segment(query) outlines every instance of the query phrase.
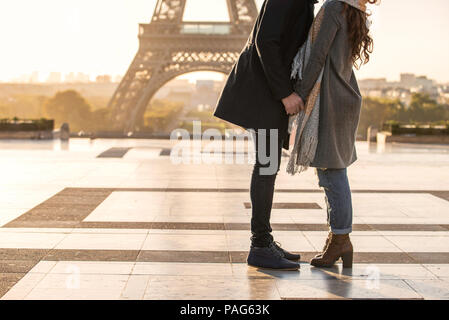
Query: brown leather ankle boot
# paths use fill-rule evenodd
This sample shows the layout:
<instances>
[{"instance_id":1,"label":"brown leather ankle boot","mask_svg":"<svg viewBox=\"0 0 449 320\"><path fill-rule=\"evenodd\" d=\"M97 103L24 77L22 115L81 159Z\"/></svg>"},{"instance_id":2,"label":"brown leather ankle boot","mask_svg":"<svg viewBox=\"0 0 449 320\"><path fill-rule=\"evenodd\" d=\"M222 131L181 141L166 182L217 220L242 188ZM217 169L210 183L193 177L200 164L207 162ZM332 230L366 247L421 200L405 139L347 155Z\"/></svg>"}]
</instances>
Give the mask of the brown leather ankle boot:
<instances>
[{"instance_id":1,"label":"brown leather ankle boot","mask_svg":"<svg viewBox=\"0 0 449 320\"><path fill-rule=\"evenodd\" d=\"M332 233L328 245L326 249L321 257L316 257L311 260L311 265L318 267L332 267L339 258L342 258L344 268L352 268L353 258L353 247L348 234L342 235L337 235Z\"/></svg>"},{"instance_id":2,"label":"brown leather ankle boot","mask_svg":"<svg viewBox=\"0 0 449 320\"><path fill-rule=\"evenodd\" d=\"M329 231L328 236L325 242L325 244L321 252L321 253L318 254L314 257L317 258L322 257L323 253L325 252L328 245L330 241L332 233L333 232Z\"/></svg>"}]
</instances>

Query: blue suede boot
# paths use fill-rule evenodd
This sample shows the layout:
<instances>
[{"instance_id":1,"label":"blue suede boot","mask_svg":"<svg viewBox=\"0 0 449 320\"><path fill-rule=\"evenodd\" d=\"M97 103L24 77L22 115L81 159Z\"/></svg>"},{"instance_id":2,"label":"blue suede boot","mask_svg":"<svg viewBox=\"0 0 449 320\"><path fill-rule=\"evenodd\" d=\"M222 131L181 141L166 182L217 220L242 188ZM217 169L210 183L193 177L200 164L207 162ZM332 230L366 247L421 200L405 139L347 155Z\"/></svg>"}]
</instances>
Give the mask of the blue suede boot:
<instances>
[{"instance_id":1,"label":"blue suede boot","mask_svg":"<svg viewBox=\"0 0 449 320\"><path fill-rule=\"evenodd\" d=\"M296 262L291 261L285 258L283 254L279 251L273 243L266 247L251 247L247 260L248 265L254 267L265 269L269 269L289 271L295 271L300 268L300 264Z\"/></svg>"}]
</instances>

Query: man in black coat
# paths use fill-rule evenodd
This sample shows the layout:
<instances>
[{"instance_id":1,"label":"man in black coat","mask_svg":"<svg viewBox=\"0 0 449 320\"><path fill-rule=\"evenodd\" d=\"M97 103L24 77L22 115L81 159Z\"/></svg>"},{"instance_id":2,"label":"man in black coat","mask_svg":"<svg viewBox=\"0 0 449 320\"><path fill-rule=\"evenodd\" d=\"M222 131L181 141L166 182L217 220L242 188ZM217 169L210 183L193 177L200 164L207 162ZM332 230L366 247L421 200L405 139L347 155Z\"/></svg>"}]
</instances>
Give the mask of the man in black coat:
<instances>
[{"instance_id":1,"label":"man in black coat","mask_svg":"<svg viewBox=\"0 0 449 320\"><path fill-rule=\"evenodd\" d=\"M231 72L221 95L214 116L245 128L255 130L256 160L251 181L252 218L251 223L251 248L248 258L248 264L256 267L289 270L296 270L300 267L296 261L300 259L299 255L292 254L281 248L274 240L271 234L270 218L276 177L279 170L282 146L288 146L288 116L298 113L304 106L302 100L294 91L293 84L290 78L292 61L301 45L305 42L311 25L313 21L315 0L265 0L247 43Z\"/></svg>"}]
</instances>

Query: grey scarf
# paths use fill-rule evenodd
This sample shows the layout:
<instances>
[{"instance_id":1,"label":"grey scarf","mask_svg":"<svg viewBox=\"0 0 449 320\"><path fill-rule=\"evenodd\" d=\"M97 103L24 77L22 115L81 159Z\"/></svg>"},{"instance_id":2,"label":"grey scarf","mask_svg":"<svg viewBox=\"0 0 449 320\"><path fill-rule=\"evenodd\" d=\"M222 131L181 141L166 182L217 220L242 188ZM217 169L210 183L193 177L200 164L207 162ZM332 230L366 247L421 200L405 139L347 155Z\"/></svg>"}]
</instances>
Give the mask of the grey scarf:
<instances>
[{"instance_id":1,"label":"grey scarf","mask_svg":"<svg viewBox=\"0 0 449 320\"><path fill-rule=\"evenodd\" d=\"M321 83L324 71L324 66L314 86L305 102L305 109L295 116L290 117L290 131L291 135L295 140L287 167L287 172L292 175L303 172L309 168L314 159L318 143L319 116L320 110L320 97ZM320 30L327 4L332 1L340 1L355 7L360 10L366 11L366 0L326 0L316 17L310 30L308 38L304 45L300 48L293 62L292 69L291 78L300 81L303 79L303 74L305 67L309 61L312 49Z\"/></svg>"}]
</instances>

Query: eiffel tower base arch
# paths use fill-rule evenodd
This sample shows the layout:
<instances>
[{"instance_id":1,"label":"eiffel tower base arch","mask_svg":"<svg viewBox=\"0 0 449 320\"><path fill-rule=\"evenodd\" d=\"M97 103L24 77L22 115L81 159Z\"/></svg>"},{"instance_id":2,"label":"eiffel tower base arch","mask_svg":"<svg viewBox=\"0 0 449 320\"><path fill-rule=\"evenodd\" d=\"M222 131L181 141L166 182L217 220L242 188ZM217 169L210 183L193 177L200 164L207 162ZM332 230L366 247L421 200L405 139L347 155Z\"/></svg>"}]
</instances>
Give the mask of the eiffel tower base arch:
<instances>
[{"instance_id":1,"label":"eiffel tower base arch","mask_svg":"<svg viewBox=\"0 0 449 320\"><path fill-rule=\"evenodd\" d=\"M199 71L213 71L225 74L229 73L236 62L242 49L245 45L257 15L257 10L254 0L227 0L230 22L183 22L182 18L185 7L186 0L158 0L151 24L139 24L139 50L129 68L110 101L108 106L111 111L111 121L114 131L121 131L126 133L135 131L142 121L146 107L159 89L169 81L183 74Z\"/></svg>"}]
</instances>

